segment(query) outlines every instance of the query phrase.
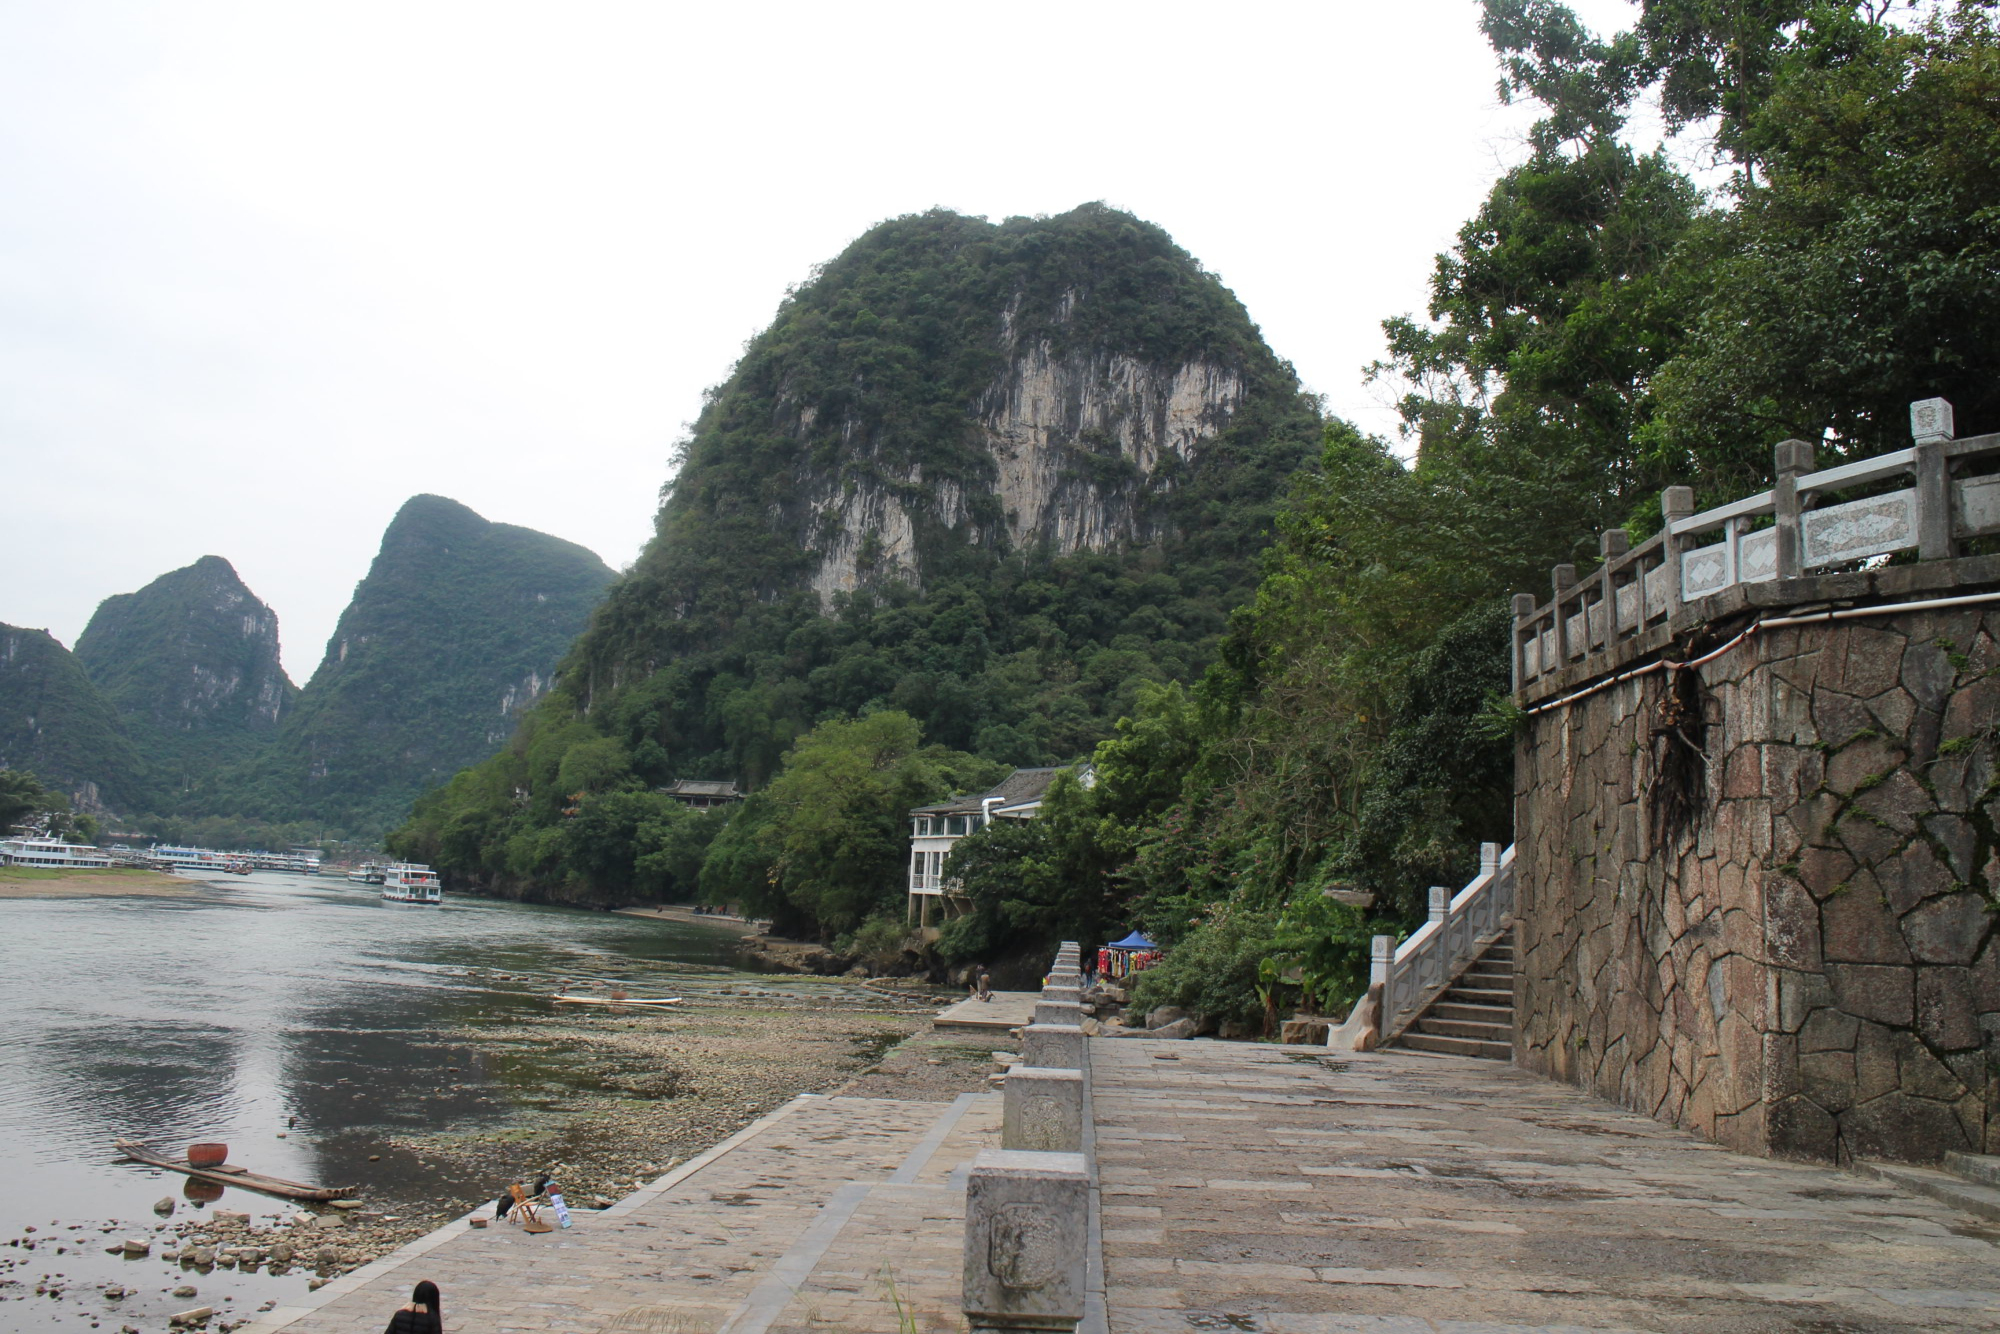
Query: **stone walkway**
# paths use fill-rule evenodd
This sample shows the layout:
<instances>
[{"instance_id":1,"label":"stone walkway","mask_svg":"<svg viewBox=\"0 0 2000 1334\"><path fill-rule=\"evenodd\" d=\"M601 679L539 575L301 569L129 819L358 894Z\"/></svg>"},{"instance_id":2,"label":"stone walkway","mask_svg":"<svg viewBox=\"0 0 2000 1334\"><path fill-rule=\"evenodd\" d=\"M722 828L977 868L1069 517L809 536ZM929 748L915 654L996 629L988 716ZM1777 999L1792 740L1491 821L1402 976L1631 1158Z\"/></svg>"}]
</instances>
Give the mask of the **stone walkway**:
<instances>
[{"instance_id":1,"label":"stone walkway","mask_svg":"<svg viewBox=\"0 0 2000 1334\"><path fill-rule=\"evenodd\" d=\"M2000 1230L1922 1197L1836 1169L1742 1157L1497 1062L1396 1052L1353 1056L1252 1044L1118 1039L1090 1043L1108 1334L1580 1334L1584 1331L1831 1334L2000 1328ZM323 1289L316 1308L280 1309L252 1329L300 1334L375 1334L420 1277L440 1283L452 1334L946 1334L963 1328L958 1308L965 1171L980 1149L998 1144L999 1096L969 1092L952 1103L804 1096L601 1215L579 1211L575 1228L543 1236L457 1224Z\"/></svg>"},{"instance_id":2,"label":"stone walkway","mask_svg":"<svg viewBox=\"0 0 2000 1334\"><path fill-rule=\"evenodd\" d=\"M1008 992L994 991L990 1001L981 1001L972 996L951 1006L934 1017L933 1026L937 1029L959 1029L992 1032L1001 1036L1008 1029L1021 1027L1032 1022L1034 1010L1040 999L1040 992Z\"/></svg>"},{"instance_id":3,"label":"stone walkway","mask_svg":"<svg viewBox=\"0 0 2000 1334\"><path fill-rule=\"evenodd\" d=\"M1264 1334L1481 1334L1603 1330L1865 1334L1870 1331L2000 1329L2000 1230L1939 1204L1838 1169L1744 1157L1498 1062L1396 1051L1355 1056L1246 1044L1095 1040L1090 1046L1111 1334L1236 1330Z\"/></svg>"},{"instance_id":4,"label":"stone walkway","mask_svg":"<svg viewBox=\"0 0 2000 1334\"><path fill-rule=\"evenodd\" d=\"M951 1174L998 1138L999 1097L967 1093L952 1103L805 1096L603 1213L577 1211L572 1229L534 1236L505 1224L478 1230L457 1223L322 1289L319 1307L275 1310L245 1334L377 1334L420 1278L439 1283L450 1330L494 1334L557 1331L567 1334L764 1334L768 1331L895 1331L900 1300L924 1331L957 1329L963 1186Z\"/></svg>"}]
</instances>

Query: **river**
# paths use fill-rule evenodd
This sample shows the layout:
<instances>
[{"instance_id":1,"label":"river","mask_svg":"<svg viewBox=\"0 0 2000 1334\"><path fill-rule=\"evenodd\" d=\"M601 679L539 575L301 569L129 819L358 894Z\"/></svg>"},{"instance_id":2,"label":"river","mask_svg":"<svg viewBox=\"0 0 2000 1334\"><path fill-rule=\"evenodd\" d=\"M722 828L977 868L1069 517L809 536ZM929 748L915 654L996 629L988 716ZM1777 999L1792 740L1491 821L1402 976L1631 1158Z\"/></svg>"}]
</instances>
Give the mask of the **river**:
<instances>
[{"instance_id":1,"label":"river","mask_svg":"<svg viewBox=\"0 0 2000 1334\"><path fill-rule=\"evenodd\" d=\"M500 1124L521 1109L523 1087L449 1036L465 1023L544 1013L557 980L615 977L682 978L694 990L723 983L739 924L697 925L579 910L457 899L438 909L382 903L377 890L336 878L262 873L194 884L191 896L0 900L0 1141L6 1145L0 1205L0 1330L113 1328L129 1317L145 1330L165 1326L160 1312L203 1303L240 1317L304 1291L307 1274L273 1277L220 1270L197 1277L200 1303L170 1300L180 1277L159 1264L107 1256L106 1245L156 1228L155 1201L177 1199L176 1219L202 1207L184 1194L185 1180L117 1161L112 1141L126 1135L180 1154L191 1141L227 1141L233 1162L289 1180L357 1185L382 1207L437 1210L441 1202L474 1198L490 1183L454 1181L385 1140L416 1128ZM232 1190L228 1205L268 1216L281 1202ZM115 1307L90 1292L116 1281L138 1290ZM61 1273L66 1299L33 1295L35 1284Z\"/></svg>"}]
</instances>

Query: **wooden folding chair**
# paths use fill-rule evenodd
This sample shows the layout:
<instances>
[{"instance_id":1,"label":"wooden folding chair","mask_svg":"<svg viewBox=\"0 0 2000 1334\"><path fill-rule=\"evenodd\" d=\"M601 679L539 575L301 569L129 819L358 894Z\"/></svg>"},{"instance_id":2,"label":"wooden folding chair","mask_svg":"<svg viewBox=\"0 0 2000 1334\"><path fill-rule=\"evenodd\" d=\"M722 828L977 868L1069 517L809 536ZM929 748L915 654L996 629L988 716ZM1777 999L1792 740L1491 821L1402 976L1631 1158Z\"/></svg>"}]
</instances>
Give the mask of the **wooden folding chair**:
<instances>
[{"instance_id":1,"label":"wooden folding chair","mask_svg":"<svg viewBox=\"0 0 2000 1334\"><path fill-rule=\"evenodd\" d=\"M528 1233L546 1233L555 1230L554 1226L542 1219L537 1209L518 1182L508 1188L512 1203L509 1215Z\"/></svg>"}]
</instances>

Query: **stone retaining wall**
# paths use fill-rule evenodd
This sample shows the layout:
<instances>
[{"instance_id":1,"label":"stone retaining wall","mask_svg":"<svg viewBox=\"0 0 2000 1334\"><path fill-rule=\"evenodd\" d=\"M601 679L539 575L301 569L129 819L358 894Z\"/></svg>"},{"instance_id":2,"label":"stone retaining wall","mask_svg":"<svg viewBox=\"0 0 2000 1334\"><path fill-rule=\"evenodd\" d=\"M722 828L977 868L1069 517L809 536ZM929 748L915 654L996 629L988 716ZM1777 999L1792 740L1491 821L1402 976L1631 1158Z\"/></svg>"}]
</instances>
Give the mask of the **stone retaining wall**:
<instances>
[{"instance_id":1,"label":"stone retaining wall","mask_svg":"<svg viewBox=\"0 0 2000 1334\"><path fill-rule=\"evenodd\" d=\"M1517 748L1517 1062L1746 1151L1824 1159L1930 1159L1951 1148L2000 1153L2000 943L1995 940L1995 904L2000 901L2000 774L1994 761L2000 702L2000 601L1760 631L1699 670L1699 692L1677 691L1674 671L1660 670L1531 716ZM1622 660L1584 662L1519 698L1529 708L1657 659L1702 653L1760 618L2000 589L2000 560L1989 557L1742 587L1689 609L1671 626L1680 645L1635 644ZM1660 735L1675 698L1696 708L1699 760L1684 769L1706 780L1684 831L1657 827L1673 737Z\"/></svg>"}]
</instances>

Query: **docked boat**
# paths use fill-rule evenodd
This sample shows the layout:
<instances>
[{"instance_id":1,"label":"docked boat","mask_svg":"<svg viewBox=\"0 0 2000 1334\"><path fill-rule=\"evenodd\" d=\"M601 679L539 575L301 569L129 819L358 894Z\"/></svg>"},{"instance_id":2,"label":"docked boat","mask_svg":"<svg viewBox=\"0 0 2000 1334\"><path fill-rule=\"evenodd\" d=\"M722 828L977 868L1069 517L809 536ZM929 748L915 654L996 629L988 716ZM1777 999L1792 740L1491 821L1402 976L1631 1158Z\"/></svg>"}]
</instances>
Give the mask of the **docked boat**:
<instances>
[{"instance_id":1,"label":"docked boat","mask_svg":"<svg viewBox=\"0 0 2000 1334\"><path fill-rule=\"evenodd\" d=\"M381 896L385 901L434 905L441 904L442 898L441 884L437 873L425 865L417 864L395 863L384 868L383 888Z\"/></svg>"},{"instance_id":2,"label":"docked boat","mask_svg":"<svg viewBox=\"0 0 2000 1334\"><path fill-rule=\"evenodd\" d=\"M230 859L226 854L205 848L173 845L154 844L146 855L145 864L154 869L202 874L227 872Z\"/></svg>"},{"instance_id":3,"label":"docked boat","mask_svg":"<svg viewBox=\"0 0 2000 1334\"><path fill-rule=\"evenodd\" d=\"M52 869L106 869L114 865L111 857L95 846L66 843L55 839L35 837L20 837L0 841L0 865L6 865Z\"/></svg>"}]
</instances>

